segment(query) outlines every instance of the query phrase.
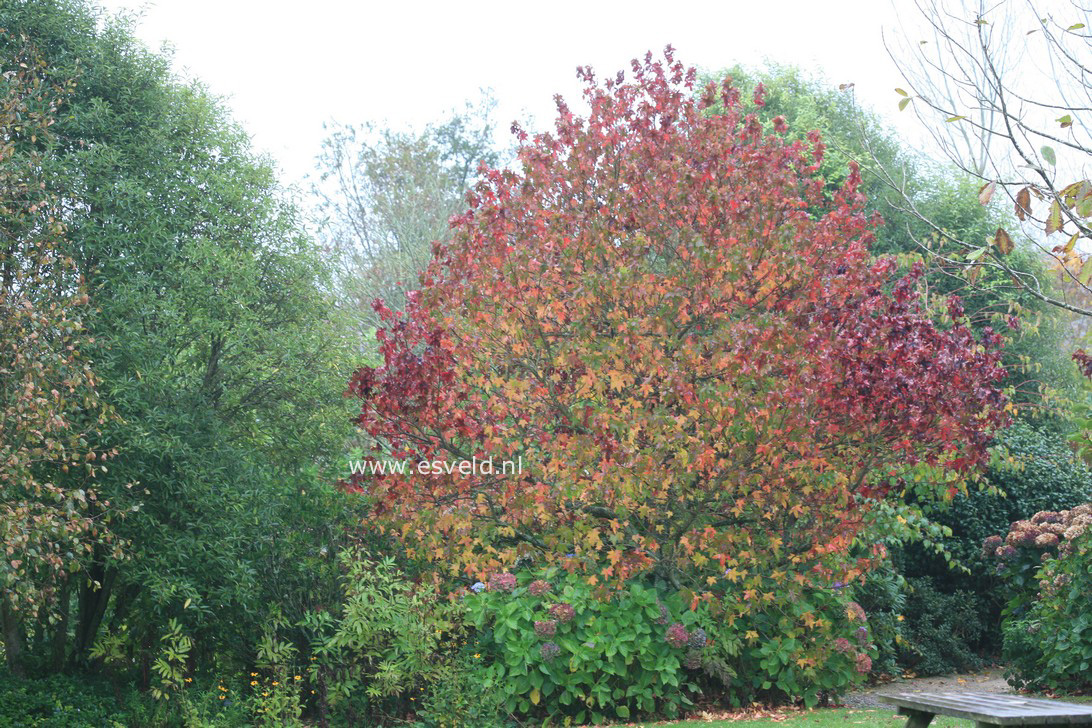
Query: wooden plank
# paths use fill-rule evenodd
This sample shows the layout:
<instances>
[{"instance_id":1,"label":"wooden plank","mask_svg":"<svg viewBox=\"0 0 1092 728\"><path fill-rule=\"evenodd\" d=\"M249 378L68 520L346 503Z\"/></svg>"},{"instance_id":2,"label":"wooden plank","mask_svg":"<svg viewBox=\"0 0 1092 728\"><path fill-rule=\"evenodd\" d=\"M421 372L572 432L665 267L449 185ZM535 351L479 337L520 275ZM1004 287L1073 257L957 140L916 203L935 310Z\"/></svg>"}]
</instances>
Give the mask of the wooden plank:
<instances>
[{"instance_id":1,"label":"wooden plank","mask_svg":"<svg viewBox=\"0 0 1092 728\"><path fill-rule=\"evenodd\" d=\"M881 694L875 696L880 700L900 707L900 714L924 713L934 713L969 719L983 726L1082 725L1092 725L1092 707L1059 701L985 693L947 692L930 692Z\"/></svg>"}]
</instances>

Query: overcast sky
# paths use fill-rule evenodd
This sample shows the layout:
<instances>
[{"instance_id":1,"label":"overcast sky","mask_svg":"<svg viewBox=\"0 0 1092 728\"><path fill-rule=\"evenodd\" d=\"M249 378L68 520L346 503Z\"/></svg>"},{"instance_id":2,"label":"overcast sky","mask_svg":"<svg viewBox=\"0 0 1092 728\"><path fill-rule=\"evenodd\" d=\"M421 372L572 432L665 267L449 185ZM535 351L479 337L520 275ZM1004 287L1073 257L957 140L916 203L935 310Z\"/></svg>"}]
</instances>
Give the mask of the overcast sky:
<instances>
[{"instance_id":1,"label":"overcast sky","mask_svg":"<svg viewBox=\"0 0 1092 728\"><path fill-rule=\"evenodd\" d=\"M911 117L896 112L898 76L882 45L881 28L894 26L895 12L886 0L810 0L690 2L611 2L556 0L547 3L493 2L355 2L332 0L287 3L274 0L104 0L107 10L131 9L142 12L137 34L153 48L168 42L174 49L178 72L203 80L213 91L224 96L259 148L278 160L287 182L299 180L311 170L323 136L323 121L385 121L393 125L422 124L477 96L479 88L492 88L498 100L499 122L532 115L540 129L551 121L555 92L575 100L580 94L574 71L577 65L591 64L602 77L628 67L629 59L673 44L682 62L710 70L738 63L758 66L765 60L798 65L834 84L853 82L860 102L877 110L907 133L915 133Z\"/></svg>"}]
</instances>

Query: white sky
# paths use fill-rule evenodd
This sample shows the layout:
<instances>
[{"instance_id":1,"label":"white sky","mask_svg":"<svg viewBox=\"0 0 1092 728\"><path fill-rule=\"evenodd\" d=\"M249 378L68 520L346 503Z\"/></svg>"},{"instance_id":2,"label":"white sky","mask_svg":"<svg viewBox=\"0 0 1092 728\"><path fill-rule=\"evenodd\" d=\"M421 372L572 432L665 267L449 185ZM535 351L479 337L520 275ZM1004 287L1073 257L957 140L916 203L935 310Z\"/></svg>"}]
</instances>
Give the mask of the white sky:
<instances>
[{"instance_id":1,"label":"white sky","mask_svg":"<svg viewBox=\"0 0 1092 728\"><path fill-rule=\"evenodd\" d=\"M619 2L556 0L535 4L515 2L351 2L347 0L317 0L290 3L274 0L101 0L106 10L143 10L137 34L154 49L166 41L175 48L176 70L204 81L214 92L227 97L236 117L252 135L256 147L271 154L280 164L286 182L298 181L311 170L323 136L322 122L386 121L395 126L427 123L490 87L499 102L497 119L506 129L509 121L531 115L540 129L553 119L553 94L562 92L575 106L579 96L575 66L591 64L601 78L627 67L630 59L672 44L683 63L710 70L738 63L760 65L764 59L798 65L836 84L853 81L859 100L910 133L918 134L909 113L898 115L893 88L901 82L881 43L881 27L892 27L896 13L886 0L834 0Z\"/></svg>"}]
</instances>

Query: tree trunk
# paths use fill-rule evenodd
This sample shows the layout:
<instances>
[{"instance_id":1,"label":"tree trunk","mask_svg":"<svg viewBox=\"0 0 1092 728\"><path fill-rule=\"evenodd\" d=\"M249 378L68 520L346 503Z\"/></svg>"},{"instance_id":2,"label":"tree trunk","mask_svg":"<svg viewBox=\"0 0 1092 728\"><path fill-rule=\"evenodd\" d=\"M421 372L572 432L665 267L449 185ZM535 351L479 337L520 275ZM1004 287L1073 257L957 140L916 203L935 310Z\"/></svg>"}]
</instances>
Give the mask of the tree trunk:
<instances>
[{"instance_id":1,"label":"tree trunk","mask_svg":"<svg viewBox=\"0 0 1092 728\"><path fill-rule=\"evenodd\" d=\"M2 629L4 646L8 670L16 677L24 677L25 673L22 661L22 657L25 645L25 636L21 620L6 598L0 596L0 629Z\"/></svg>"},{"instance_id":2,"label":"tree trunk","mask_svg":"<svg viewBox=\"0 0 1092 728\"><path fill-rule=\"evenodd\" d=\"M63 670L68 640L68 629L70 609L72 577L67 577L61 589L58 606L59 612L58 622L54 625L50 649L50 656L51 668L54 673Z\"/></svg>"},{"instance_id":3,"label":"tree trunk","mask_svg":"<svg viewBox=\"0 0 1092 728\"><path fill-rule=\"evenodd\" d=\"M105 567L102 563L96 563L91 568L88 580L81 586L79 594L75 641L69 663L75 666L86 664L87 654L94 643L100 625L110 599L117 574L117 569Z\"/></svg>"}]
</instances>

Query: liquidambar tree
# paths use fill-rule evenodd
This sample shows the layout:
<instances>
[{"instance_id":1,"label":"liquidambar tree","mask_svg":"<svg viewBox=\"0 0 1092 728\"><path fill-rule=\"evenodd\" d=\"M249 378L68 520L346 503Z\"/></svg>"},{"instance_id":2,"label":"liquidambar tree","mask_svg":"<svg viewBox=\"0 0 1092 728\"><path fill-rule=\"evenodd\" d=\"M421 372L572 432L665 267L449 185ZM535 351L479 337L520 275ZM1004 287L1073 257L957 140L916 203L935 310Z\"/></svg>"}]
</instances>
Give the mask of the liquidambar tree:
<instances>
[{"instance_id":1,"label":"liquidambar tree","mask_svg":"<svg viewBox=\"0 0 1092 728\"><path fill-rule=\"evenodd\" d=\"M369 486L381 513L416 554L447 563L468 577L482 577L522 557L559 560L606 585L649 572L676 587L770 599L769 580L825 581L861 568L852 543L893 488L943 496L984 461L989 435L1005 418L995 333L978 342L965 324L939 331L914 303L919 271L893 282L894 261L869 255L873 221L863 214L856 166L832 203L825 202L817 172L824 150L818 133L790 143L781 117L767 131L754 116L742 114L739 93L726 81L693 99L695 73L674 60L669 47L664 61L633 62L633 75L598 83L590 69L581 69L590 116L581 120L559 99L555 132L528 138L520 129L522 171L493 171L470 193L470 209L455 222L453 239L437 251L404 315L386 311L380 338L384 364L356 372L349 390L364 401L359 423L377 440L381 456L419 460L523 460L517 474L423 475L412 461L405 473L376 478ZM719 97L724 114L702 113ZM958 299L949 305L957 322L963 321Z\"/></svg>"}]
</instances>

